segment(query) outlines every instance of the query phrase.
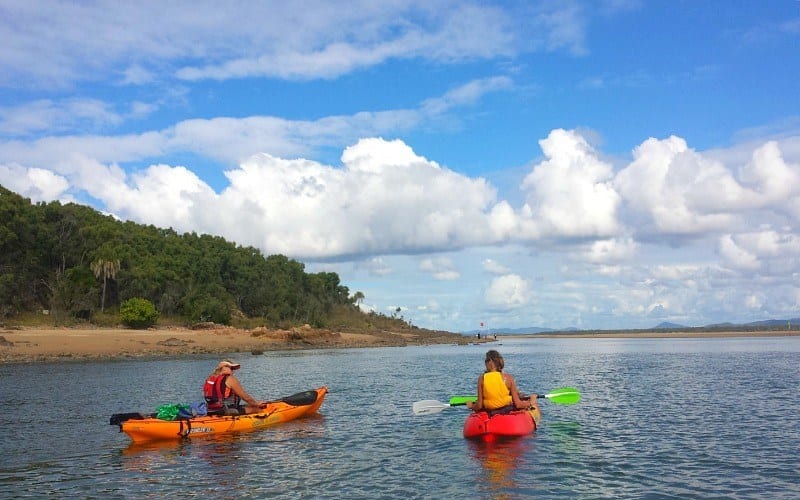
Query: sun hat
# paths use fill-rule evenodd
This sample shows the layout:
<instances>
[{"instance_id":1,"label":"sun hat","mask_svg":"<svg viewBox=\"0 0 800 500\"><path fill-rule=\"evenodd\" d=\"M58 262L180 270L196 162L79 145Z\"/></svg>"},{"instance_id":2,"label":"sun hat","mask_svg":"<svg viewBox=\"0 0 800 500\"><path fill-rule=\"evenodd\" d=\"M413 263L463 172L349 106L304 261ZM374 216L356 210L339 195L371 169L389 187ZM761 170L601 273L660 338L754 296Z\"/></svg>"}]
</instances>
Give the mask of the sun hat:
<instances>
[{"instance_id":1,"label":"sun hat","mask_svg":"<svg viewBox=\"0 0 800 500\"><path fill-rule=\"evenodd\" d=\"M225 368L223 367L228 367L232 370L236 370L240 368L240 364L234 362L229 360L222 360L218 365L218 369Z\"/></svg>"}]
</instances>

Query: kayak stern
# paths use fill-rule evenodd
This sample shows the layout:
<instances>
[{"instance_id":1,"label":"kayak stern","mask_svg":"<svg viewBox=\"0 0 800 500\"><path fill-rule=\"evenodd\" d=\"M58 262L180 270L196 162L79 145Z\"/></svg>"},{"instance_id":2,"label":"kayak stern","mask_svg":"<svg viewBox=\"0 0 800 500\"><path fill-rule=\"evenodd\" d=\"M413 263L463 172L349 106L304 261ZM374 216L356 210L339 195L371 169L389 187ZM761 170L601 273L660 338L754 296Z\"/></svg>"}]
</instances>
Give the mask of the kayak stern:
<instances>
[{"instance_id":1,"label":"kayak stern","mask_svg":"<svg viewBox=\"0 0 800 500\"><path fill-rule=\"evenodd\" d=\"M541 418L541 411L537 407L529 410L516 410L506 414L496 414L491 416L485 411L476 412L469 415L465 421L463 431L464 437L470 439L481 439L485 441L493 441L498 438L517 437L531 434L535 431Z\"/></svg>"}]
</instances>

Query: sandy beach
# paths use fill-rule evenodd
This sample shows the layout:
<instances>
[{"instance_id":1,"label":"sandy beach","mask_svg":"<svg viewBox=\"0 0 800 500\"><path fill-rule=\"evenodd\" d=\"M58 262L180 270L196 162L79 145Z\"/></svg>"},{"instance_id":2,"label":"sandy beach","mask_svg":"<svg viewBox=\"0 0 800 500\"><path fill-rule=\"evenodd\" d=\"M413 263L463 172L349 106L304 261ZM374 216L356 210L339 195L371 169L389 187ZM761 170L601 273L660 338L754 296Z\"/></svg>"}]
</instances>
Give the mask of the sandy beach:
<instances>
[{"instance_id":1,"label":"sandy beach","mask_svg":"<svg viewBox=\"0 0 800 500\"><path fill-rule=\"evenodd\" d=\"M0 328L0 363L105 359L147 358L201 354L223 354L240 352L257 353L270 350L367 347L439 344L463 344L475 342L475 339L451 333L422 330L411 330L400 332L388 332L352 333L302 327L289 330L273 330L262 328L245 330L217 325L213 325L200 329L179 328L175 327L141 330L118 328Z\"/></svg>"}]
</instances>

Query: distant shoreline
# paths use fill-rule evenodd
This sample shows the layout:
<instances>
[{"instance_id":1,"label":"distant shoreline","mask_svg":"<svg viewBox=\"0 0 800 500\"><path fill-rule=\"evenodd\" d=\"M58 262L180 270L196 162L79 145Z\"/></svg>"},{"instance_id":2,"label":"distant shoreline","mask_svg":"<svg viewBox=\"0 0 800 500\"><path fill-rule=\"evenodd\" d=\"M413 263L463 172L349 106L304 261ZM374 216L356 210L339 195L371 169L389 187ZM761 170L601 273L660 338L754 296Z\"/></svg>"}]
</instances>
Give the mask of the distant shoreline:
<instances>
[{"instance_id":1,"label":"distant shoreline","mask_svg":"<svg viewBox=\"0 0 800 500\"><path fill-rule=\"evenodd\" d=\"M550 339L559 338L650 338L657 339L680 338L721 338L744 337L775 337L800 336L800 330L787 330L783 331L708 331L702 332L672 331L602 332L574 332L552 333L512 334L497 334L497 340L520 338L546 338Z\"/></svg>"}]
</instances>

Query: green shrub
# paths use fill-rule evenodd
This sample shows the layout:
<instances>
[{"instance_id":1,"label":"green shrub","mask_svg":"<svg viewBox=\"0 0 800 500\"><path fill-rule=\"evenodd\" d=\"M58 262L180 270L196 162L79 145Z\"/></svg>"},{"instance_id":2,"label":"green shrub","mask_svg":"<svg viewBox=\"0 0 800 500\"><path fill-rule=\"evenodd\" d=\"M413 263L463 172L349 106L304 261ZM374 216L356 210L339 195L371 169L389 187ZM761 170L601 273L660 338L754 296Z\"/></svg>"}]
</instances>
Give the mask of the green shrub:
<instances>
[{"instance_id":1,"label":"green shrub","mask_svg":"<svg viewBox=\"0 0 800 500\"><path fill-rule=\"evenodd\" d=\"M192 323L205 322L210 322L227 325L231 323L231 306L225 301L205 293L200 293L190 297L184 307L184 314Z\"/></svg>"},{"instance_id":2,"label":"green shrub","mask_svg":"<svg viewBox=\"0 0 800 500\"><path fill-rule=\"evenodd\" d=\"M154 325L157 320L159 315L153 303L146 299L140 298L132 298L120 304L120 312L121 322L128 327L136 329L144 329Z\"/></svg>"}]
</instances>

